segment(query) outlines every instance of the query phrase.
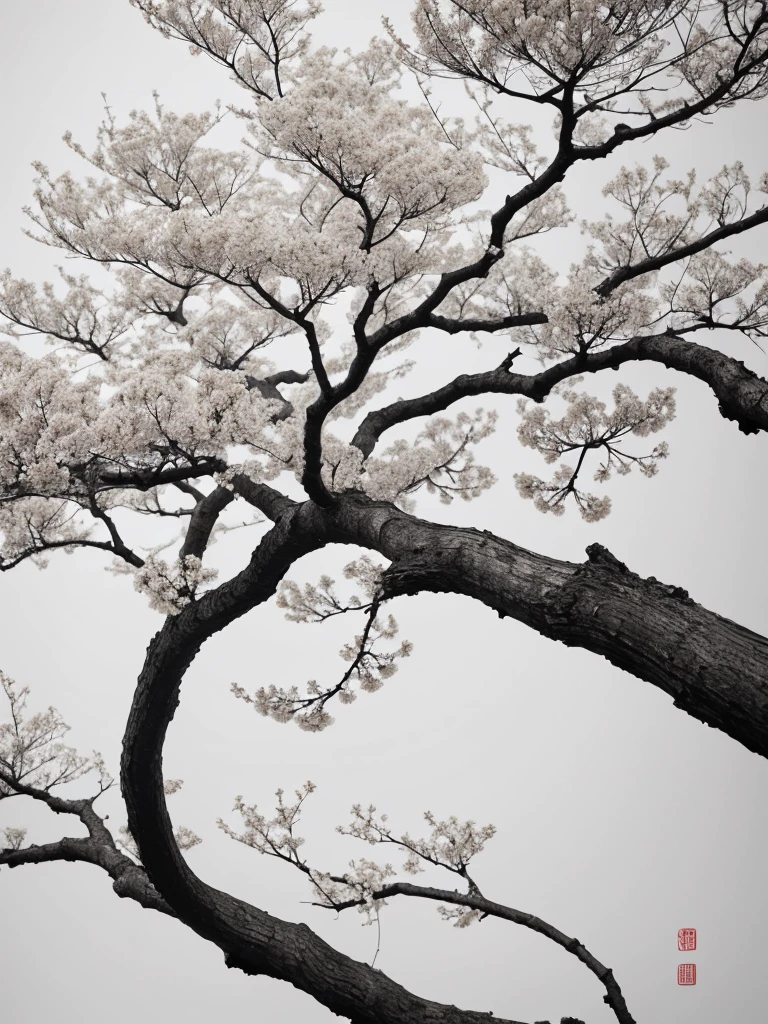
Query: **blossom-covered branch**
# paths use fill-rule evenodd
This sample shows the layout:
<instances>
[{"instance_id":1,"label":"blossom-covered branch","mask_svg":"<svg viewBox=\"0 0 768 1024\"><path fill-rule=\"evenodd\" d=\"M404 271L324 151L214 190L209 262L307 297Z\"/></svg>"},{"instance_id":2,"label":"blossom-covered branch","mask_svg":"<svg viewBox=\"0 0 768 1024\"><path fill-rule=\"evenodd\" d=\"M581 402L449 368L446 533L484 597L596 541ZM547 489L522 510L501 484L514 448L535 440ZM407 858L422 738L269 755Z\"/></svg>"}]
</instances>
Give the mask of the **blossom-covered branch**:
<instances>
[{"instance_id":1,"label":"blossom-covered branch","mask_svg":"<svg viewBox=\"0 0 768 1024\"><path fill-rule=\"evenodd\" d=\"M87 838L63 838L52 843L24 845L27 829L6 826L1 834L4 845L0 850L0 865L11 867L59 861L78 861L98 866L108 874L118 895L133 899L143 906L175 917L174 912L152 885L143 869L119 849L126 846L125 838L116 840L94 807L95 801L114 786L100 753L86 758L61 741L69 728L54 707L31 715L25 714L29 687L20 688L4 674L0 672L0 682L9 706L11 720L0 723L0 800L25 796L45 804L53 813L73 816L87 829ZM98 773L98 790L92 797L74 799L62 797L53 791L92 772ZM180 849L188 849L201 841L188 829L181 827L176 832ZM173 780L165 786L169 794L179 790L181 782Z\"/></svg>"},{"instance_id":2,"label":"blossom-covered branch","mask_svg":"<svg viewBox=\"0 0 768 1024\"><path fill-rule=\"evenodd\" d=\"M467 885L467 893L398 881L389 881L396 873L391 864L379 865L364 858L350 862L348 871L341 875L321 872L311 867L300 852L306 841L297 832L302 806L317 787L308 782L295 793L296 802L286 803L283 790L278 790L275 817L268 818L238 795L233 809L240 814L246 829L240 834L219 818L219 827L230 837L264 854L291 864L307 876L316 899L314 905L340 912L354 908L366 916L366 924L375 920L388 899L401 895L439 901L438 911L443 919L461 928L491 916L521 925L545 936L577 957L603 983L607 993L604 1000L611 1008L620 1024L635 1024L611 970L603 965L581 942L534 915L499 904L484 897L468 871L469 860L481 853L496 831L492 825L479 827L473 822L460 822L455 816L440 822L430 811L423 814L431 832L426 839L392 833L386 813L376 817L376 807L353 806L351 825L336 828L339 833L352 836L371 845L391 845L407 855L402 869L411 876L424 870L421 863L445 869L459 876Z\"/></svg>"},{"instance_id":3,"label":"blossom-covered branch","mask_svg":"<svg viewBox=\"0 0 768 1024\"><path fill-rule=\"evenodd\" d=\"M516 394L540 403L561 383L577 376L617 368L630 361L651 361L693 376L707 384L718 398L721 415L738 423L740 430L747 434L768 430L768 381L751 371L740 362L718 351L684 339L670 331L660 335L639 336L619 345L562 360L536 374L528 375L510 372L515 352L495 369L475 374L462 375L435 391L412 399L404 399L368 413L358 428L352 443L366 456L372 452L380 436L399 423L440 412L463 398L487 394Z\"/></svg>"},{"instance_id":4,"label":"blossom-covered branch","mask_svg":"<svg viewBox=\"0 0 768 1024\"><path fill-rule=\"evenodd\" d=\"M355 611L367 613L362 632L340 650L340 657L350 664L336 685L322 689L314 679L309 681L303 696L295 685L287 689L273 685L262 687L252 696L234 682L231 689L235 696L252 705L257 712L278 722L293 721L306 731L320 731L335 721L325 707L335 696L343 704L351 704L356 700L358 691L374 693L398 671L397 660L409 656L413 645L405 639L395 649L382 651L379 646L380 642L394 640L400 629L391 613L384 621L380 616L382 600L381 583L383 568L364 556L344 567L343 575L358 584L363 596L352 594L343 605L334 588L334 580L324 575L317 585L305 584L303 589L291 580L282 581L278 592L277 605L286 609L286 618L296 623L321 622L333 617Z\"/></svg>"},{"instance_id":5,"label":"blossom-covered branch","mask_svg":"<svg viewBox=\"0 0 768 1024\"><path fill-rule=\"evenodd\" d=\"M579 452L576 468L561 463L550 483L529 474L515 474L515 481L521 495L532 499L540 511L562 515L568 495L573 495L583 518L592 523L606 516L610 509L610 499L587 494L577 488L576 482L588 451L596 450L605 456L594 475L595 481L606 482L615 473L626 476L635 465L648 478L656 474L659 460L668 456L668 446L662 441L647 456L628 453L621 443L631 434L640 438L661 430L675 415L674 389L654 390L644 403L625 385L617 385L613 392L615 409L608 415L605 404L586 394L568 390L561 392L568 405L566 416L553 422L548 411L523 399L517 405L523 419L517 431L521 443L540 452L547 463L555 463L563 454Z\"/></svg>"},{"instance_id":6,"label":"blossom-covered branch","mask_svg":"<svg viewBox=\"0 0 768 1024\"><path fill-rule=\"evenodd\" d=\"M246 3L241 0L221 0L211 3L202 3L198 0L130 0L142 12L149 23L165 35L188 42L195 53L205 53L230 70L237 82L260 98L271 99L283 95L282 82L292 64L298 63L307 51L308 39L305 30L307 23L320 12L320 4L312 0L304 6L299 6L292 0L262 0Z\"/></svg>"}]
</instances>

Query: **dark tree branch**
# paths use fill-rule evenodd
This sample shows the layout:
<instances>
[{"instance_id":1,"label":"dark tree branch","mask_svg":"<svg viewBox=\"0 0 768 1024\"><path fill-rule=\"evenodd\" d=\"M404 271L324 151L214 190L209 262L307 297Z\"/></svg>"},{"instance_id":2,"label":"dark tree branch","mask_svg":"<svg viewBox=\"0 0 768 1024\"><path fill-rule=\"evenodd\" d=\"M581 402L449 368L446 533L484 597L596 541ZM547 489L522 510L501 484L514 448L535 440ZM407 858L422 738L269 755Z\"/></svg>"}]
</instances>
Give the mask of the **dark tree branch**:
<instances>
[{"instance_id":1,"label":"dark tree branch","mask_svg":"<svg viewBox=\"0 0 768 1024\"><path fill-rule=\"evenodd\" d=\"M588 548L588 561L578 565L538 555L486 533L425 523L390 510L374 533L363 515L357 522L366 528L357 543L369 543L393 562L386 575L385 597L429 591L465 594L555 640L600 654L614 665L659 688L672 697L675 705L709 726L722 730L754 752L768 757L768 639L697 605L682 588L639 577L597 543Z\"/></svg>"},{"instance_id":2,"label":"dark tree branch","mask_svg":"<svg viewBox=\"0 0 768 1024\"><path fill-rule=\"evenodd\" d=\"M103 541L95 541L84 538L80 539L41 542L39 546L31 547L17 555L7 560L0 560L0 572L7 571L14 568L22 562L38 555L42 555L49 551L73 548L77 547L90 548L109 552L137 567L141 567L144 563L142 559L126 548L118 549L111 542Z\"/></svg>"},{"instance_id":3,"label":"dark tree branch","mask_svg":"<svg viewBox=\"0 0 768 1024\"><path fill-rule=\"evenodd\" d=\"M165 803L160 766L164 736L178 702L181 679L204 641L236 618L271 597L289 566L299 557L326 544L330 537L329 516L309 502L286 513L258 546L246 570L167 621L150 646L126 730L122 770L122 786L128 810L129 827L139 847L148 875L183 923L224 951L228 966L289 981L337 1013L359 1024L379 1024L386 1020L423 1021L433 1024L482 1024L488 1015L436 1004L411 994L381 973L334 950L305 926L282 921L206 884L191 871L175 843Z\"/></svg>"},{"instance_id":4,"label":"dark tree branch","mask_svg":"<svg viewBox=\"0 0 768 1024\"><path fill-rule=\"evenodd\" d=\"M496 332L523 326L547 323L547 316L541 311L521 314L511 314L496 320L446 318L437 314L431 314L427 319L425 326L438 329L446 333L453 334L464 332Z\"/></svg>"},{"instance_id":5,"label":"dark tree branch","mask_svg":"<svg viewBox=\"0 0 768 1024\"><path fill-rule=\"evenodd\" d=\"M0 849L0 864L12 868L25 865L61 861L76 861L93 864L106 872L113 881L113 889L118 896L132 899L147 909L153 909L172 917L176 916L170 907L151 884L144 869L119 850L111 833L93 807L95 798L73 800L61 798L45 790L23 784L1 769L0 782L19 795L24 795L45 803L54 813L74 815L84 824L88 832L88 838L63 838L57 842L14 849Z\"/></svg>"},{"instance_id":6,"label":"dark tree branch","mask_svg":"<svg viewBox=\"0 0 768 1024\"><path fill-rule=\"evenodd\" d=\"M221 486L217 486L211 493L201 499L193 510L183 544L179 554L180 560L190 555L201 559L210 541L211 534L220 514L235 499L235 493Z\"/></svg>"},{"instance_id":7,"label":"dark tree branch","mask_svg":"<svg viewBox=\"0 0 768 1024\"><path fill-rule=\"evenodd\" d=\"M432 292L415 309L376 331L369 340L377 349L405 333L427 326L429 316L458 284L487 275L491 268L503 255L506 230L515 215L563 181L569 169L578 162L604 159L627 142L648 139L664 129L679 126L727 99L728 95L740 81L768 58L768 51L764 51L752 60L734 69L734 73L709 93L694 103L686 103L662 117L653 118L636 127L618 126L611 137L600 145L576 146L573 142L573 133L578 122L573 107L574 82L566 83L560 106L562 120L557 154L540 175L506 198L501 207L491 216L488 248L481 258L474 263L442 275Z\"/></svg>"},{"instance_id":8,"label":"dark tree branch","mask_svg":"<svg viewBox=\"0 0 768 1024\"><path fill-rule=\"evenodd\" d=\"M267 484L255 482L243 473L233 474L232 483L238 496L242 498L265 515L272 521L276 521L282 516L296 508L299 504Z\"/></svg>"},{"instance_id":9,"label":"dark tree branch","mask_svg":"<svg viewBox=\"0 0 768 1024\"><path fill-rule=\"evenodd\" d=\"M478 1024L485 1015L443 1007L410 994L388 978L332 949L305 926L280 921L232 896L209 887L191 871L175 843L163 791L161 763L165 734L177 707L182 678L204 641L273 595L281 578L298 558L329 543L349 543L376 549L393 562L385 576L385 597L424 591L463 593L555 640L590 650L672 695L678 708L727 733L753 751L768 755L768 640L695 604L683 590L636 576L604 548L592 544L587 562L579 565L538 555L487 533L425 522L363 495L347 493L325 510L310 502L285 509L241 573L169 619L151 643L139 681L124 739L122 785L131 829L150 879L183 923L224 951L228 965L291 982L337 1013L361 1024L379 1024L384 1020L423 1020L441 1024Z\"/></svg>"},{"instance_id":10,"label":"dark tree branch","mask_svg":"<svg viewBox=\"0 0 768 1024\"><path fill-rule=\"evenodd\" d=\"M471 280L486 277L492 268L504 255L505 232L515 215L563 181L569 169L578 162L605 158L626 142L648 138L665 128L678 126L724 100L737 83L766 59L767 52L735 69L733 75L694 104L687 103L663 117L653 119L635 128L620 125L608 141L596 146L575 146L572 137L578 121L573 106L575 82L565 83L560 108L562 117L557 154L539 176L505 199L504 204L491 216L488 246L482 256L473 263L441 275L432 292L414 309L380 328L367 338L364 332L365 310L370 314L375 297L371 292L355 325L358 354L344 383L330 390L319 377L323 395L308 410L305 438L306 466L303 483L308 495L320 505L329 505L334 500L321 480L322 455L320 438L324 421L330 411L361 384L376 355L388 344L407 333L429 326L437 308L457 286ZM638 269L634 276L649 271ZM675 259L684 258L681 250Z\"/></svg>"},{"instance_id":11,"label":"dark tree branch","mask_svg":"<svg viewBox=\"0 0 768 1024\"><path fill-rule=\"evenodd\" d=\"M98 505L95 496L91 496L89 507L92 516L105 524L111 538L112 549L116 555L138 569L144 565L144 561L125 545L111 517L102 509Z\"/></svg>"},{"instance_id":12,"label":"dark tree branch","mask_svg":"<svg viewBox=\"0 0 768 1024\"><path fill-rule=\"evenodd\" d=\"M0 865L5 865L12 868L24 865L46 863L56 861L79 861L94 864L99 864L98 851L89 838L73 838L65 837L58 841L42 845L32 845L18 849L0 849Z\"/></svg>"},{"instance_id":13,"label":"dark tree branch","mask_svg":"<svg viewBox=\"0 0 768 1024\"><path fill-rule=\"evenodd\" d=\"M332 389L322 360L319 341L317 337L315 326L307 315L309 308L292 310L283 304L279 299L264 288L257 279L249 278L248 284L260 298L285 319L296 324L304 331L309 347L313 371L323 394L328 395Z\"/></svg>"},{"instance_id":14,"label":"dark tree branch","mask_svg":"<svg viewBox=\"0 0 768 1024\"><path fill-rule=\"evenodd\" d=\"M707 384L718 398L721 415L737 423L740 430L747 435L768 429L768 382L737 361L721 352L683 339L670 331L659 335L641 336L603 350L572 357L533 375L510 373L508 360L493 370L471 375L462 375L435 391L412 399L402 400L367 414L351 442L367 457L373 450L381 434L397 424L441 411L463 398L492 393L520 395L541 402L555 385L575 375L597 372L633 361L652 361L693 376Z\"/></svg>"},{"instance_id":15,"label":"dark tree branch","mask_svg":"<svg viewBox=\"0 0 768 1024\"><path fill-rule=\"evenodd\" d=\"M110 470L105 468L99 474L99 484L104 488L133 488L144 491L171 483L176 484L222 472L227 468L224 461L215 457L204 457L190 465L172 466L164 466L156 469L136 470L120 468Z\"/></svg>"},{"instance_id":16,"label":"dark tree branch","mask_svg":"<svg viewBox=\"0 0 768 1024\"><path fill-rule=\"evenodd\" d=\"M598 295L605 297L624 283L640 276L658 271L671 264L690 257L710 248L718 242L751 229L768 221L768 204L754 213L736 222L724 225L687 244L671 250L655 257L650 257L635 264L619 268L605 278L595 290Z\"/></svg>"},{"instance_id":17,"label":"dark tree branch","mask_svg":"<svg viewBox=\"0 0 768 1024\"><path fill-rule=\"evenodd\" d=\"M269 518L274 520L297 504L268 485L256 482L243 473L233 474L231 482L232 490L220 485L207 495L201 495L191 516L189 526L180 553L180 558L190 555L201 558L208 546L211 534L221 513L236 497L240 497L261 511Z\"/></svg>"},{"instance_id":18,"label":"dark tree branch","mask_svg":"<svg viewBox=\"0 0 768 1024\"><path fill-rule=\"evenodd\" d=\"M416 897L446 903L479 911L483 917L492 916L526 927L550 939L575 956L596 976L606 989L604 1000L612 1009L620 1024L636 1024L627 1007L622 992L611 971L592 955L578 939L568 936L555 927L534 915L514 909L487 899L478 894L463 894L453 890L446 890L403 882L396 882L387 885L371 894L374 900L386 900L398 895ZM334 905L329 908L338 911L362 905L363 900L350 900ZM328 904L314 904L324 907Z\"/></svg>"},{"instance_id":19,"label":"dark tree branch","mask_svg":"<svg viewBox=\"0 0 768 1024\"><path fill-rule=\"evenodd\" d=\"M151 884L142 868L116 849L110 849L87 838L66 838L40 846L34 844L20 849L0 849L0 864L13 868L26 865L63 861L88 863L102 868L113 880L113 891L122 898L130 898L146 909L152 909L172 917L177 916Z\"/></svg>"},{"instance_id":20,"label":"dark tree branch","mask_svg":"<svg viewBox=\"0 0 768 1024\"><path fill-rule=\"evenodd\" d=\"M272 385L300 383L305 383L309 378L309 374L291 370L286 370L282 371L278 371L264 378L265 382Z\"/></svg>"},{"instance_id":21,"label":"dark tree branch","mask_svg":"<svg viewBox=\"0 0 768 1024\"><path fill-rule=\"evenodd\" d=\"M639 577L598 544L590 545L586 563L576 564L536 554L491 534L470 529L435 524L410 516L386 502L378 502L350 491L341 497L336 508L325 513L333 541L373 548L393 563L385 574L384 598L427 591L465 594L555 640L600 654L613 664L665 691L686 713L726 733L752 751L768 757L768 640L694 602L683 589Z\"/></svg>"}]
</instances>

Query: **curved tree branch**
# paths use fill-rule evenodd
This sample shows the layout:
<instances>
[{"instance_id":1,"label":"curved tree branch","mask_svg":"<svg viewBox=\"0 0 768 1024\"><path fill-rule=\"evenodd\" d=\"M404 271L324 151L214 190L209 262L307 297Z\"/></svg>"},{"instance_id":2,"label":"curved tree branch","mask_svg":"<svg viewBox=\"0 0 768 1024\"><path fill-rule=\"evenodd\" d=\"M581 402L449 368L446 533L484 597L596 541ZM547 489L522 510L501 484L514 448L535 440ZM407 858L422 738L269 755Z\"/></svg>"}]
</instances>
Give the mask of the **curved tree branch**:
<instances>
[{"instance_id":1,"label":"curved tree branch","mask_svg":"<svg viewBox=\"0 0 768 1024\"><path fill-rule=\"evenodd\" d=\"M150 879L183 923L224 951L227 965L288 981L339 1014L363 1024L395 1020L421 1020L436 1024L479 1024L484 1015L435 1004L412 995L385 976L333 950L306 926L280 921L234 897L208 886L189 869L174 840L162 783L162 750L166 732L177 706L182 678L204 641L274 594L278 583L294 560L329 543L352 543L378 550L393 562L385 577L385 597L425 591L463 593L564 643L589 649L670 694L682 710L723 731L758 753L768 754L768 640L695 604L683 590L638 577L600 545L590 546L588 562L578 565L538 555L487 533L425 522L360 494L346 493L327 509L308 502L286 510L256 549L246 570L168 620L149 646L123 742L122 783L131 831Z\"/></svg>"},{"instance_id":2,"label":"curved tree branch","mask_svg":"<svg viewBox=\"0 0 768 1024\"><path fill-rule=\"evenodd\" d=\"M42 555L49 551L62 549L85 548L93 548L109 552L136 567L142 567L143 560L125 547L121 550L110 542L93 541L86 538L78 539L55 541L46 541L35 547L31 547L10 559L6 560L0 560L0 572L7 571L14 568L27 559Z\"/></svg>"},{"instance_id":3,"label":"curved tree branch","mask_svg":"<svg viewBox=\"0 0 768 1024\"><path fill-rule=\"evenodd\" d=\"M479 911L483 917L492 916L524 926L550 939L577 957L603 984L607 993L604 1000L612 1009L620 1024L636 1024L628 1009L619 985L614 978L612 970L606 967L576 938L571 937L534 915L511 908L487 899L476 893L463 894L453 890L446 890L404 882L394 882L371 893L372 900L384 900L399 895L411 896L455 905ZM330 908L337 911L361 905L362 900L351 900L335 905ZM316 906L329 907L317 902Z\"/></svg>"},{"instance_id":4,"label":"curved tree branch","mask_svg":"<svg viewBox=\"0 0 768 1024\"><path fill-rule=\"evenodd\" d=\"M464 594L554 640L589 650L673 697L675 705L709 726L722 730L754 752L768 757L768 639L694 603L684 589L639 577L599 544L589 545L587 562L576 564L537 554L484 531L436 524L409 515L391 505L350 492L342 496L336 508L328 513L331 540L373 548L393 563L384 575L384 598L425 591Z\"/></svg>"},{"instance_id":5,"label":"curved tree branch","mask_svg":"<svg viewBox=\"0 0 768 1024\"><path fill-rule=\"evenodd\" d=\"M106 872L113 881L113 889L118 896L132 899L147 909L153 909L172 917L177 916L150 882L144 869L119 850L111 833L93 807L96 797L73 800L59 797L46 790L26 785L0 769L0 782L9 790L18 795L27 796L45 803L54 813L74 815L84 824L88 832L88 838L75 838L65 837L58 841L40 846L33 844L27 847L0 849L0 864L12 868L25 865L61 861L76 861L93 864Z\"/></svg>"},{"instance_id":6,"label":"curved tree branch","mask_svg":"<svg viewBox=\"0 0 768 1024\"><path fill-rule=\"evenodd\" d=\"M103 488L134 488L138 490L147 490L167 484L182 482L207 476L223 471L227 468L224 460L214 457L197 460L194 465L166 466L157 469L133 470L126 468L119 468L111 470L104 469L99 473L98 482Z\"/></svg>"},{"instance_id":7,"label":"curved tree branch","mask_svg":"<svg viewBox=\"0 0 768 1024\"><path fill-rule=\"evenodd\" d=\"M531 313L513 314L494 320L488 320L476 318L459 319L447 317L433 313L426 318L424 326L433 327L449 334L454 334L464 332L486 332L491 333L523 326L543 324L547 322L547 316L542 312L529 312Z\"/></svg>"},{"instance_id":8,"label":"curved tree branch","mask_svg":"<svg viewBox=\"0 0 768 1024\"><path fill-rule=\"evenodd\" d=\"M367 457L373 450L381 434L391 427L416 417L427 416L445 409L462 398L492 393L521 395L540 402L549 394L555 385L575 375L597 372L633 361L652 361L696 377L710 387L719 401L720 412L726 418L735 421L742 432L748 434L768 430L768 382L736 360L717 350L683 339L671 332L656 335L639 336L609 348L564 360L534 375L511 373L509 356L498 368L478 374L462 375L435 391L412 399L402 400L367 414L351 442Z\"/></svg>"},{"instance_id":9,"label":"curved tree branch","mask_svg":"<svg viewBox=\"0 0 768 1024\"><path fill-rule=\"evenodd\" d=\"M669 265L704 251L722 240L744 232L754 227L768 222L768 204L752 214L732 223L723 225L703 235L699 238L687 244L631 265L618 268L602 281L595 291L598 295L605 297L615 290L622 284L643 275L655 272Z\"/></svg>"},{"instance_id":10,"label":"curved tree branch","mask_svg":"<svg viewBox=\"0 0 768 1024\"><path fill-rule=\"evenodd\" d=\"M179 554L180 560L190 555L201 559L210 541L211 535L220 513L236 498L234 492L218 485L212 492L198 501L192 513L187 531Z\"/></svg>"},{"instance_id":11,"label":"curved tree branch","mask_svg":"<svg viewBox=\"0 0 768 1024\"><path fill-rule=\"evenodd\" d=\"M432 1024L482 1024L488 1014L460 1010L414 996L384 975L334 950L305 926L284 922L204 883L187 866L174 840L163 791L161 761L165 732L177 706L181 679L203 642L230 622L270 597L292 561L332 540L328 514L309 502L285 513L258 546L247 569L167 621L151 643L137 689L124 740L122 786L127 805L130 831L136 840L150 878L182 922L223 950L228 966L289 981L337 1013L359 1024L376 1024L396 1020L423 1021Z\"/></svg>"},{"instance_id":12,"label":"curved tree branch","mask_svg":"<svg viewBox=\"0 0 768 1024\"><path fill-rule=\"evenodd\" d=\"M171 917L176 917L174 912L150 883L143 869L117 850L110 850L88 838L73 838L65 837L58 841L38 846L34 844L20 849L0 849L0 864L13 868L25 865L63 861L88 863L102 868L113 880L113 890L119 897L132 899L146 909L152 909Z\"/></svg>"},{"instance_id":13,"label":"curved tree branch","mask_svg":"<svg viewBox=\"0 0 768 1024\"><path fill-rule=\"evenodd\" d=\"M269 375L264 378L265 382L274 386L281 384L304 383L309 379L309 374L291 370L282 370Z\"/></svg>"}]
</instances>

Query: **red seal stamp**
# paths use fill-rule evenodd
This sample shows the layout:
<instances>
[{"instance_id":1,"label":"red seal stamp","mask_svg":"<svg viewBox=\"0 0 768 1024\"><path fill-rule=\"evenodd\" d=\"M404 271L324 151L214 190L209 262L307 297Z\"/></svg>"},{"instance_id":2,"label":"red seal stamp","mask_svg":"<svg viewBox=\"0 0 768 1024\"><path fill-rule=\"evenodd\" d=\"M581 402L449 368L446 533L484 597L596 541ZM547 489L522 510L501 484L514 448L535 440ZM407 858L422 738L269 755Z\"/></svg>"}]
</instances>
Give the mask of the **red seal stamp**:
<instances>
[{"instance_id":1,"label":"red seal stamp","mask_svg":"<svg viewBox=\"0 0 768 1024\"><path fill-rule=\"evenodd\" d=\"M683 928L678 931L678 950L683 951L692 951L697 949L697 933L695 928Z\"/></svg>"},{"instance_id":2,"label":"red seal stamp","mask_svg":"<svg viewBox=\"0 0 768 1024\"><path fill-rule=\"evenodd\" d=\"M696 964L679 964L677 970L677 981L678 985L690 986L696 984Z\"/></svg>"}]
</instances>

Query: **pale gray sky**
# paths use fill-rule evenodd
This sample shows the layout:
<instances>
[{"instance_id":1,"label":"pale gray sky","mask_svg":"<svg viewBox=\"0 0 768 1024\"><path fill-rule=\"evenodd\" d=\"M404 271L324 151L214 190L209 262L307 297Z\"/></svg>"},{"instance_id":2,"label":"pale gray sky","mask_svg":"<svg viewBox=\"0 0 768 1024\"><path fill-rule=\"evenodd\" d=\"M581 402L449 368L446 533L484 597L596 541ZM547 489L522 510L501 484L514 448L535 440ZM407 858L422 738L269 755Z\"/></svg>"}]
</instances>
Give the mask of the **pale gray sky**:
<instances>
[{"instance_id":1,"label":"pale gray sky","mask_svg":"<svg viewBox=\"0 0 768 1024\"><path fill-rule=\"evenodd\" d=\"M384 690L337 711L335 726L316 736L259 718L228 694L233 679L247 688L333 677L346 624L294 627L273 607L254 612L208 643L190 671L166 749L166 775L186 780L170 811L206 840L188 856L202 878L287 919L304 920L337 947L369 963L376 946L376 930L301 904L309 895L299 874L232 843L214 828L238 792L267 809L278 785L290 790L309 778L319 785L303 820L308 849L319 865L335 871L369 850L332 832L354 802L373 802L404 830L418 831L423 809L497 824L498 833L476 865L486 895L540 916L579 938L613 970L638 1021L656 1024L757 1024L768 997L762 947L768 902L764 865L768 768L764 760L674 709L669 698L585 651L566 649L457 596L404 599L393 609L416 650ZM679 416L667 433L672 455L652 482L634 475L613 486L614 513L599 525L542 516L516 496L511 475L519 467L540 471L541 463L514 440L514 399L499 403L502 424L484 454L502 480L482 501L447 509L424 502L422 514L489 529L531 548L580 562L587 544L599 540L638 573L683 586L702 604L762 633L768 632L768 606L764 594L768 438L741 435L703 385L650 366L633 366L617 377L636 387L678 386ZM246 1019L265 1024L322 1024L333 1015L286 985L225 970L221 953L181 926L114 896L107 878L85 865L59 864L0 871L0 1005L9 1024L35 1024L48 1019L85 1024ZM152 88L177 112L206 110L216 100L246 102L221 70L152 32L126 0L30 0L0 5L0 33L3 39L0 264L37 281L49 277L58 257L23 237L21 207L31 199L32 160L42 160L56 173L75 164L60 137L66 129L90 144L106 93L116 116L151 103ZM33 705L55 704L73 727L71 739L81 750L99 749L116 772L125 717L147 643L162 622L125 579L108 574L96 553L54 557L44 573L27 564L0 578L0 668L33 689ZM534 933L492 920L459 932L440 921L432 905L396 901L383 913L379 967L411 989L443 1002L531 1021L572 1015L597 1024L613 1020L595 980L575 959ZM748 106L666 141L664 153L705 175L737 157L758 173L767 165L763 107ZM316 35L328 45L357 47L377 31L381 13L404 24L410 4L404 0L326 0ZM455 371L495 366L504 342L488 342L481 350L449 339L449 353L427 338L413 352L441 383ZM31 841L44 842L78 831L46 811L14 799L0 809L0 825L29 824ZM677 929L699 928L696 988L676 986ZM576 178L568 193L579 215L593 214L612 164ZM350 551L324 551L301 564L299 578L338 573ZM216 557L224 572L240 567L249 546L243 531L220 540ZM728 351L768 376L768 358L749 342L727 338ZM738 251L760 259L765 232L738 242ZM423 366L402 386L403 396L430 378ZM111 825L124 823L118 800L110 800ZM625 158L651 160L645 145Z\"/></svg>"}]
</instances>

